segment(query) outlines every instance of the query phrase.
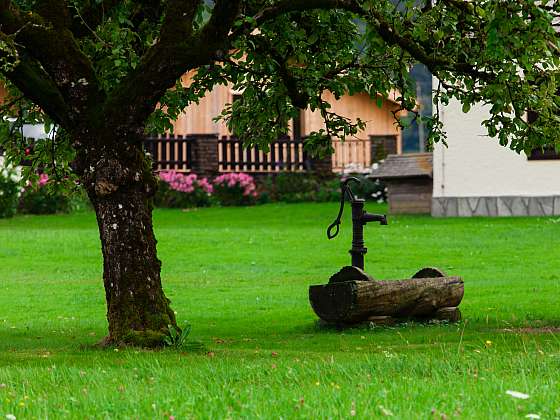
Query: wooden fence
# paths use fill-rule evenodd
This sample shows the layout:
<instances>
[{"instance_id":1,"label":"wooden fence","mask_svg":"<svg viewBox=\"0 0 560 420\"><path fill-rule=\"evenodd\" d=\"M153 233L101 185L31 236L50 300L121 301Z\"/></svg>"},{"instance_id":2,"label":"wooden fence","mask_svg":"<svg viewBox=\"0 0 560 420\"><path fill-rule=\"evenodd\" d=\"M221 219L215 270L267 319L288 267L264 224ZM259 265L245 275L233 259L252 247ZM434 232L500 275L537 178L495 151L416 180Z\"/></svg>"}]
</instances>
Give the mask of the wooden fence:
<instances>
[{"instance_id":1,"label":"wooden fence","mask_svg":"<svg viewBox=\"0 0 560 420\"><path fill-rule=\"evenodd\" d=\"M151 155L154 162L154 170L158 171L167 170L175 170L181 172L189 172L192 168L192 161L193 145L196 135L182 136L181 135L175 136L168 135L166 136L149 136L145 139L144 146L146 151Z\"/></svg>"},{"instance_id":2,"label":"wooden fence","mask_svg":"<svg viewBox=\"0 0 560 420\"><path fill-rule=\"evenodd\" d=\"M305 139L291 139L287 137L279 139L271 144L268 153L256 147L246 148L241 140L234 137L219 137L215 135L198 135L194 134L185 136L178 135L154 136L147 137L145 141L145 150L152 155L155 171L174 170L182 172L198 171L194 166L195 159L206 161L197 163L206 167L213 166L215 172L276 173L283 172L305 172L309 166L309 160L303 146ZM396 153L396 136L372 136L367 139L348 139L343 142L337 139L333 141L334 153L332 157L332 171L341 172L350 165L356 165L365 168L383 158L389 153Z\"/></svg>"},{"instance_id":3,"label":"wooden fence","mask_svg":"<svg viewBox=\"0 0 560 420\"><path fill-rule=\"evenodd\" d=\"M223 136L218 142L218 163L220 172L237 172L260 173L289 172L302 172L305 168L305 161L306 157L303 148L303 141L299 139L282 138L270 144L268 153L256 147L248 148L243 147L243 142L236 138Z\"/></svg>"},{"instance_id":4,"label":"wooden fence","mask_svg":"<svg viewBox=\"0 0 560 420\"><path fill-rule=\"evenodd\" d=\"M341 172L350 165L364 168L368 168L374 163L384 159L389 154L397 154L397 137L393 135L386 135L376 136L372 135L367 139L348 138L343 142L339 140L333 140L332 144L334 149L333 158L333 172Z\"/></svg>"},{"instance_id":5,"label":"wooden fence","mask_svg":"<svg viewBox=\"0 0 560 420\"><path fill-rule=\"evenodd\" d=\"M334 149L333 160L333 171L340 172L350 165L357 165L366 168L371 165L371 149L370 142L367 140L349 138L344 141L339 140L335 140L331 143Z\"/></svg>"}]
</instances>

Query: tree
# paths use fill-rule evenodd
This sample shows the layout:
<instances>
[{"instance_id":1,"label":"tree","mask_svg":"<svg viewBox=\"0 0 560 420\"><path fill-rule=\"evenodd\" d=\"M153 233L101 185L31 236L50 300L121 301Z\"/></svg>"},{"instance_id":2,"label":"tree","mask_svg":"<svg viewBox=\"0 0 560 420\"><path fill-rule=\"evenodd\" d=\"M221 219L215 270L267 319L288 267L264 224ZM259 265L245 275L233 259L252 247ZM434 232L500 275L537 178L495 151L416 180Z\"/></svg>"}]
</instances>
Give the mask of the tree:
<instances>
[{"instance_id":1,"label":"tree","mask_svg":"<svg viewBox=\"0 0 560 420\"><path fill-rule=\"evenodd\" d=\"M152 221L152 197L158 185L142 147L144 132L170 129L169 120L218 84L231 83L243 98L226 108L221 116L233 131L249 143L263 146L287 131L288 123L303 107L321 111L326 127L309 137L306 147L324 154L331 151L329 136L350 137L364 123L333 114L321 93L331 90L336 96L363 91L376 99L398 90L401 107L415 113L415 90L408 75L412 64L423 62L439 80L434 100L460 99L466 112L475 102L492 103L491 117L485 122L490 135L517 151L549 143L553 132L558 128L557 80L560 42L554 26L560 7L556 2L533 0L435 0L216 0L212 1L194 0L0 0L0 70L11 94L2 109L22 121L44 121L55 137L36 146L32 157L61 182L75 176L86 190L96 212L101 241L109 327L106 344L161 345L170 325L176 326L174 314L162 289ZM3 119L2 140L9 158L16 162L24 156L15 123ZM445 139L437 116L426 118L433 141ZM523 117L526 109L539 110L539 120L529 126ZM192 83L185 87L178 81L187 71L195 74Z\"/></svg>"}]
</instances>

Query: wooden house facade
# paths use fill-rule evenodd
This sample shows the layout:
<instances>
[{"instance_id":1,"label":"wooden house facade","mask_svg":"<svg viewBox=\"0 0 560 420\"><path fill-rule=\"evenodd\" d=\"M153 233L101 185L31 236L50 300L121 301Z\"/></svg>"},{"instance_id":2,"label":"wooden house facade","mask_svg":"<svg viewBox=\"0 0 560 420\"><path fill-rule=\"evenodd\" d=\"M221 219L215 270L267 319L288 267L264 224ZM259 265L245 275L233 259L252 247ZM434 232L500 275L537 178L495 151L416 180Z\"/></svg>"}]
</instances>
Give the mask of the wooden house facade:
<instances>
[{"instance_id":1,"label":"wooden house facade","mask_svg":"<svg viewBox=\"0 0 560 420\"><path fill-rule=\"evenodd\" d=\"M337 139L333 139L333 147L335 152L332 158L332 169L337 172L341 171L349 165L367 168L372 164L382 148L384 154L400 154L402 150L402 141L401 130L395 123L393 112L397 111L399 106L394 99L397 95L393 93L392 98L382 100L381 107L365 93L344 96L338 100L328 91L323 98L332 105L331 111L355 121L359 118L366 122L366 128L362 130L353 138L348 138L343 142ZM213 118L220 114L226 104L232 103L237 93L230 86L218 85L196 104L189 106L173 124L175 135L185 136L195 134L216 134L220 137L230 137L230 133L224 122L215 122ZM291 132L296 131L303 137L324 127L324 123L319 112L307 109L302 111L298 122L299 126L295 128L292 123ZM183 83L189 84L189 75L183 77ZM220 161L225 158L220 150Z\"/></svg>"},{"instance_id":2,"label":"wooden house facade","mask_svg":"<svg viewBox=\"0 0 560 420\"><path fill-rule=\"evenodd\" d=\"M216 148L215 172L226 172L239 171L259 173L290 171L304 171L308 167L301 139L325 126L319 111L302 110L296 127L292 121L290 139L280 139L271 146L271 151L267 154L255 149L245 149L242 143L232 137L225 123L214 121L228 103L232 103L237 93L230 86L218 85L197 103L190 106L173 122L173 135L147 138L147 149L154 157L156 170L196 171L199 166L193 161L198 159L200 147ZM356 121L359 117L367 126L354 137L348 138L343 142L338 139L333 139L334 154L331 158L330 169L335 172L341 172L350 166L358 170L368 168L375 162L389 154L400 154L402 150L402 137L400 129L394 119L394 113L398 111L399 105L395 99L398 95L394 93L380 102L381 106L365 93L344 96L338 100L328 91L323 98L331 104L331 111ZM23 128L27 137L36 139L46 137L42 125L29 126ZM0 100L7 96L4 88L0 85ZM185 85L189 84L191 77L188 73L182 80Z\"/></svg>"}]
</instances>

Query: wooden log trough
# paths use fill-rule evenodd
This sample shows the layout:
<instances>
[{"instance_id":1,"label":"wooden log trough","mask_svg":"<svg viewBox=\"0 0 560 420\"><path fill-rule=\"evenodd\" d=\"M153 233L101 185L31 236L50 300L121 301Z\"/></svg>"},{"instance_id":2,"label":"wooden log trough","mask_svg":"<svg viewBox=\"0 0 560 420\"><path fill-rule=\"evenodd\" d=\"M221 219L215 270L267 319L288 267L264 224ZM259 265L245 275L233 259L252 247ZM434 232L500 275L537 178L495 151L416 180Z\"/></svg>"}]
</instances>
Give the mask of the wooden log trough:
<instances>
[{"instance_id":1,"label":"wooden log trough","mask_svg":"<svg viewBox=\"0 0 560 420\"><path fill-rule=\"evenodd\" d=\"M454 322L459 320L461 315L458 307L464 295L464 284L461 277L453 276L446 276L444 272L436 268L424 268L416 273L410 280L378 281L357 267L347 265L329 279L329 284L310 286L309 297L311 305L317 315L324 321L331 324L354 324L366 321L382 324L387 324L410 319L426 321L437 319Z\"/></svg>"}]
</instances>

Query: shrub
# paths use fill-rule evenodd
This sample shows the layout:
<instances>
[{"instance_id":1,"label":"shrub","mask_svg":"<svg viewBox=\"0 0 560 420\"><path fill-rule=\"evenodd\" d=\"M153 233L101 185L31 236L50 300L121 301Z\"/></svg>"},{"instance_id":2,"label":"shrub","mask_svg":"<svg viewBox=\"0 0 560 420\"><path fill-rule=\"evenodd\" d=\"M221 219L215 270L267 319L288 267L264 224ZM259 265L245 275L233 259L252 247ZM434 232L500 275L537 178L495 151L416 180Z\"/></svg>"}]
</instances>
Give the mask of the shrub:
<instances>
[{"instance_id":1,"label":"shrub","mask_svg":"<svg viewBox=\"0 0 560 420\"><path fill-rule=\"evenodd\" d=\"M6 218L13 217L16 212L18 202L18 198L20 194L19 178L20 178L16 170L10 165L4 166L1 163L0 168L0 218Z\"/></svg>"},{"instance_id":2,"label":"shrub","mask_svg":"<svg viewBox=\"0 0 560 420\"><path fill-rule=\"evenodd\" d=\"M318 189L316 196L316 201L320 202L324 202L339 201L341 193L340 180L337 176L337 178L320 183Z\"/></svg>"},{"instance_id":3,"label":"shrub","mask_svg":"<svg viewBox=\"0 0 560 420\"><path fill-rule=\"evenodd\" d=\"M19 203L19 209L22 213L33 214L45 214L66 213L71 210L70 202L70 198L52 184L49 189L49 176L44 173L39 175L38 181L36 185L28 184L24 190Z\"/></svg>"},{"instance_id":4,"label":"shrub","mask_svg":"<svg viewBox=\"0 0 560 420\"><path fill-rule=\"evenodd\" d=\"M214 188L214 195L222 206L236 206L253 204L258 200L258 195L255 182L252 176L244 173L228 173L216 177L213 182Z\"/></svg>"},{"instance_id":5,"label":"shrub","mask_svg":"<svg viewBox=\"0 0 560 420\"><path fill-rule=\"evenodd\" d=\"M300 202L315 202L336 201L340 199L340 180L336 178L326 180L309 174L301 173L281 173L274 177L269 177L261 182L260 187L263 191L261 195L267 194L269 201L279 201L291 203Z\"/></svg>"},{"instance_id":6,"label":"shrub","mask_svg":"<svg viewBox=\"0 0 560 420\"><path fill-rule=\"evenodd\" d=\"M93 209L93 207L85 190L82 186L78 184L69 194L69 210L72 212L81 212Z\"/></svg>"},{"instance_id":7,"label":"shrub","mask_svg":"<svg viewBox=\"0 0 560 420\"><path fill-rule=\"evenodd\" d=\"M160 207L179 208L205 207L211 205L211 195L213 191L213 187L206 178L199 179L196 174L184 174L174 171L163 171L159 173L160 181L158 191L155 197L155 205Z\"/></svg>"},{"instance_id":8,"label":"shrub","mask_svg":"<svg viewBox=\"0 0 560 420\"><path fill-rule=\"evenodd\" d=\"M311 201L315 201L318 188L318 181L313 177L307 174L299 173L282 173L277 175L274 181L274 199L277 201L281 201L291 203Z\"/></svg>"},{"instance_id":9,"label":"shrub","mask_svg":"<svg viewBox=\"0 0 560 420\"><path fill-rule=\"evenodd\" d=\"M273 193L274 189L274 185L273 180L271 176L261 177L257 185L257 189L258 195L257 204L265 204L270 203L274 201L274 197Z\"/></svg>"},{"instance_id":10,"label":"shrub","mask_svg":"<svg viewBox=\"0 0 560 420\"><path fill-rule=\"evenodd\" d=\"M387 190L385 186L380 180L369 177L362 174L346 174L340 179L343 180L349 176L357 177L362 182L358 183L351 183L350 186L355 196L366 199L368 201L375 201L379 203L386 202L387 198L386 192Z\"/></svg>"}]
</instances>

